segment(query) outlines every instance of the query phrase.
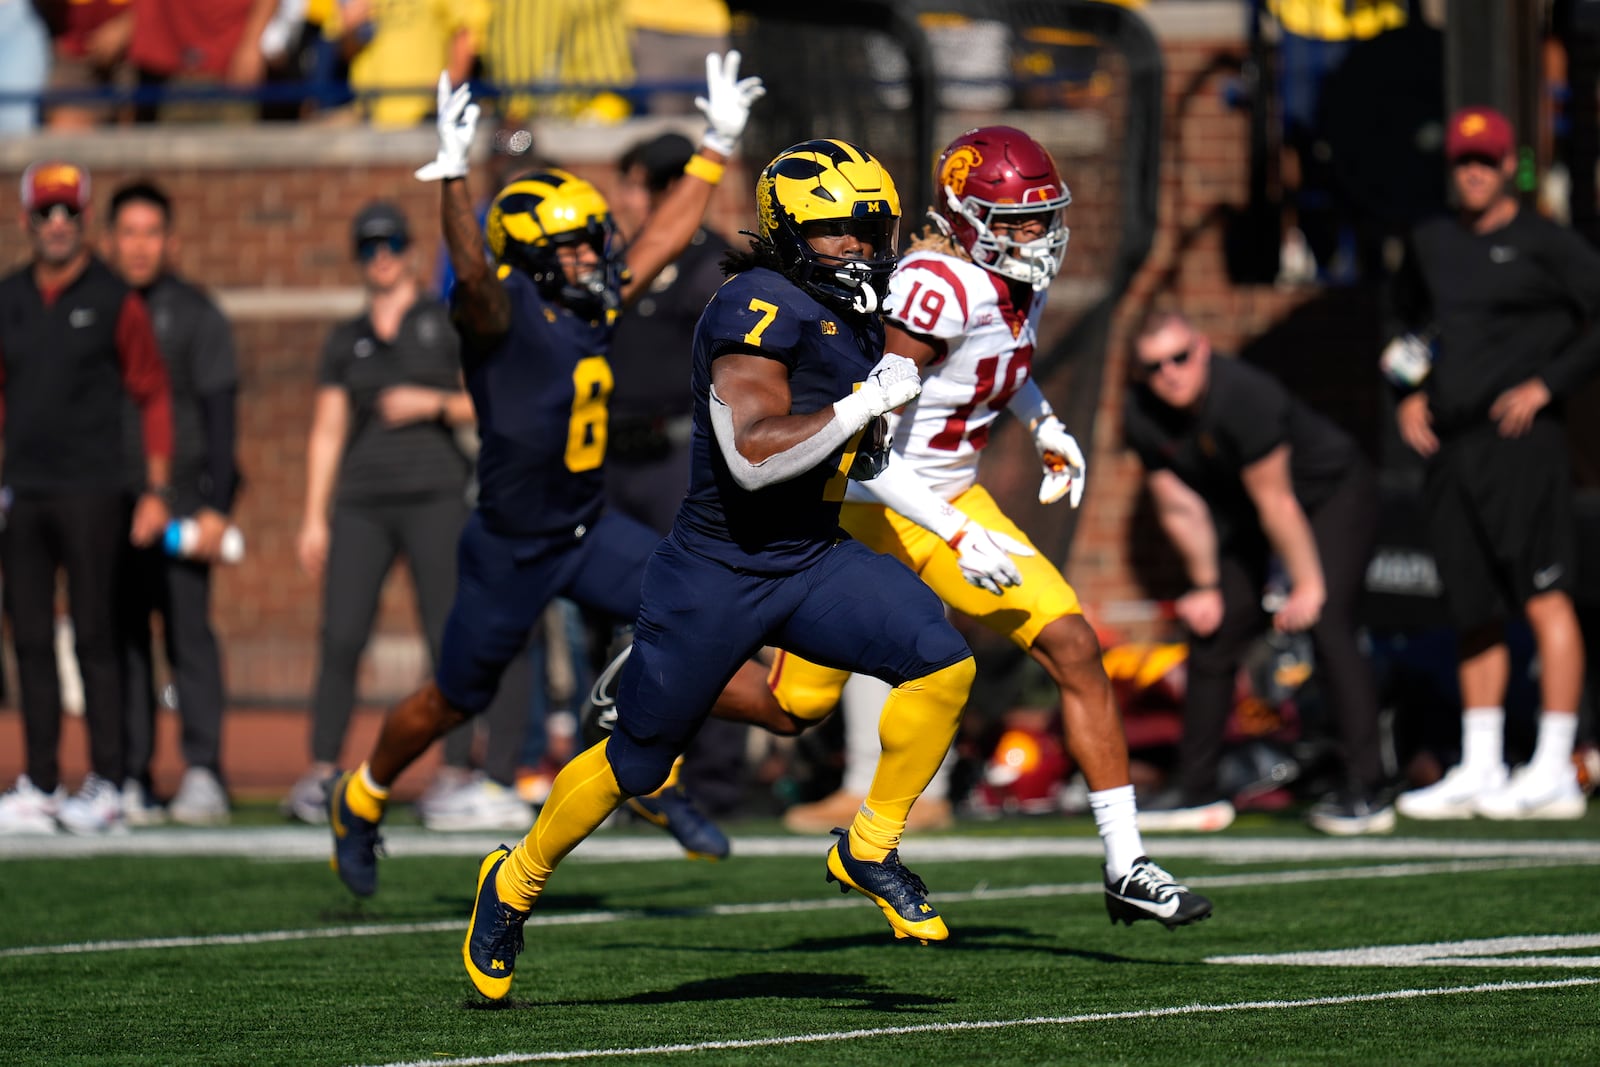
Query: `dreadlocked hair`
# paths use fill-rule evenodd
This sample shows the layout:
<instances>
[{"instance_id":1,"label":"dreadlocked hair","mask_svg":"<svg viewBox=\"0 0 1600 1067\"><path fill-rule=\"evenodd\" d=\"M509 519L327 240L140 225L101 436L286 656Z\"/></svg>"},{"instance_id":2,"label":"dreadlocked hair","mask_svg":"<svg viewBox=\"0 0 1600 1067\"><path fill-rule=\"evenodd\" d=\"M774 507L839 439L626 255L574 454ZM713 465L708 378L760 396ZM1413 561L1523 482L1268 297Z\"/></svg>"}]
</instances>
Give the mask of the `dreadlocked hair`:
<instances>
[{"instance_id":1,"label":"dreadlocked hair","mask_svg":"<svg viewBox=\"0 0 1600 1067\"><path fill-rule=\"evenodd\" d=\"M913 235L907 252L924 251L949 255L958 258L971 261L970 253L952 236L941 219L936 219L930 211L927 223Z\"/></svg>"},{"instance_id":2,"label":"dreadlocked hair","mask_svg":"<svg viewBox=\"0 0 1600 1067\"><path fill-rule=\"evenodd\" d=\"M770 240L764 240L746 231L740 231L750 238L748 250L731 249L725 253L719 267L724 276L728 277L757 268L765 268L781 274L786 271L775 246Z\"/></svg>"}]
</instances>

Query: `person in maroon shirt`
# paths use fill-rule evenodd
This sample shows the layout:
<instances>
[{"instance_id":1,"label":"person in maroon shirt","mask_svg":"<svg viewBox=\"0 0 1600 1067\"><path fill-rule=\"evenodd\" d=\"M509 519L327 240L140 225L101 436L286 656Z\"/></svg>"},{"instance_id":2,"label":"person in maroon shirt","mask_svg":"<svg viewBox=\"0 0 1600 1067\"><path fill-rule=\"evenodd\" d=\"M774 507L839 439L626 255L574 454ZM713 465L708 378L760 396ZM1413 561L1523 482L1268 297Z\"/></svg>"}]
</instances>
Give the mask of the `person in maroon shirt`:
<instances>
[{"instance_id":1,"label":"person in maroon shirt","mask_svg":"<svg viewBox=\"0 0 1600 1067\"><path fill-rule=\"evenodd\" d=\"M5 459L0 471L0 507L5 512L0 557L4 573L4 606L14 631L28 770L0 800L0 832L104 832L120 825L124 750L120 655L115 598L124 538L145 546L160 537L169 518L169 473L173 434L169 382L145 304L137 293L92 255L85 240L90 193L88 172L69 163L35 163L23 175L21 197L33 260L0 281L0 426ZM90 742L91 773L71 799L64 796L58 766L61 696L55 651L56 569L65 569ZM148 482L129 516L124 483L122 410L130 395L139 409Z\"/></svg>"}]
</instances>

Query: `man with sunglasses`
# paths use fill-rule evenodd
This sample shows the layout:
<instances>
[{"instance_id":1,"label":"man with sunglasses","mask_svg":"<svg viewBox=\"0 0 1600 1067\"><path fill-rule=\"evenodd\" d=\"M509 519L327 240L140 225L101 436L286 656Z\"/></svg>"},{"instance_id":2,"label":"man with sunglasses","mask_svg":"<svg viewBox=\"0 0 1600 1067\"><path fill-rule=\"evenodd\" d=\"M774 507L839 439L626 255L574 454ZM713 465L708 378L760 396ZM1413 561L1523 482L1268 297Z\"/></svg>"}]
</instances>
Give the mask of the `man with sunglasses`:
<instances>
[{"instance_id":1,"label":"man with sunglasses","mask_svg":"<svg viewBox=\"0 0 1600 1067\"><path fill-rule=\"evenodd\" d=\"M16 647L28 769L0 800L0 832L54 832L58 824L77 833L103 833L123 826L121 788L124 772L123 701L115 598L125 539L143 547L156 541L168 520L173 429L169 382L145 304L133 289L90 252L86 239L90 197L89 173L69 163L41 162L27 168L21 182L22 222L32 247L32 261L0 281L0 412L4 412L3 533L0 542L5 601ZM91 772L70 800L64 796L58 767L61 695L55 648L55 597L57 568L65 569L90 742ZM130 395L140 411L146 482L130 514L125 493L123 408Z\"/></svg>"},{"instance_id":2,"label":"man with sunglasses","mask_svg":"<svg viewBox=\"0 0 1600 1067\"><path fill-rule=\"evenodd\" d=\"M1420 381L1397 405L1400 438L1427 461L1424 494L1429 535L1458 639L1458 674L1463 706L1462 761L1434 785L1402 795L1396 806L1410 818L1578 819L1587 807L1572 760L1584 674L1585 646L1572 600L1578 551L1562 401L1600 369L1600 254L1577 234L1519 206L1512 184L1517 165L1513 130L1504 116L1490 108L1469 107L1451 116L1445 141L1457 214L1417 226L1393 291L1398 329L1434 327L1438 353ZM1510 667L1504 624L1518 613L1526 616L1538 647L1541 707L1535 751L1528 763L1508 777L1504 760L1504 700Z\"/></svg>"},{"instance_id":3,"label":"man with sunglasses","mask_svg":"<svg viewBox=\"0 0 1600 1067\"><path fill-rule=\"evenodd\" d=\"M1395 823L1394 809L1383 800L1373 670L1358 648L1356 615L1375 538L1378 512L1375 477L1353 438L1294 397L1270 375L1237 359L1215 358L1209 339L1180 314L1159 311L1136 333L1124 418L1125 439L1141 458L1160 524L1182 559L1191 587L1175 604L1178 617L1191 633L1183 736L1171 787L1141 807L1140 826L1157 831L1215 831L1228 827L1235 815L1230 799L1219 795L1218 768L1238 668L1249 643L1269 622L1262 600L1272 556L1278 556L1291 584L1285 599L1271 613L1270 624L1280 632L1309 631L1315 649L1318 679L1327 694L1343 756L1345 783L1308 813L1314 829L1341 835L1389 832Z\"/></svg>"}]
</instances>

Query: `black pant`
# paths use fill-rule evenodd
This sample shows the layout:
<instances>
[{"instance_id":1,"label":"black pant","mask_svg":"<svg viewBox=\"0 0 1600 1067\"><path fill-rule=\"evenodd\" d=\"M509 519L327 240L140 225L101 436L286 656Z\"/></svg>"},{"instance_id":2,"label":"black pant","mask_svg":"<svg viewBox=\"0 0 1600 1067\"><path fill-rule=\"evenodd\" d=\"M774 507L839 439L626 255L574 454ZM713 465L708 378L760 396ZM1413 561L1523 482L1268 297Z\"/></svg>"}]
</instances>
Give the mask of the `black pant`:
<instances>
[{"instance_id":1,"label":"black pant","mask_svg":"<svg viewBox=\"0 0 1600 1067\"><path fill-rule=\"evenodd\" d=\"M1327 598L1321 616L1310 632L1316 658L1315 670L1337 723L1341 753L1350 785L1361 792L1370 791L1382 782L1376 686L1371 664L1359 651L1357 618L1367 566L1375 543L1378 509L1375 480L1364 463L1346 477L1333 494L1308 516L1323 569ZM1220 628L1206 638L1191 638L1183 736L1179 751L1178 781L1186 797L1198 800L1217 796L1218 769L1239 666L1249 644L1269 623L1260 605L1269 555L1263 541L1250 546L1223 550L1219 563L1224 615Z\"/></svg>"},{"instance_id":2,"label":"black pant","mask_svg":"<svg viewBox=\"0 0 1600 1067\"><path fill-rule=\"evenodd\" d=\"M93 772L120 785L124 772L122 684L115 601L119 573L131 515L123 493L111 490L17 495L9 508L0 542L0 565L4 570L4 605L10 618L17 659L29 778L42 790L51 791L60 783L58 751L60 737L61 695L55 646L57 570L65 570L77 659L82 680Z\"/></svg>"},{"instance_id":3,"label":"black pant","mask_svg":"<svg viewBox=\"0 0 1600 1067\"><path fill-rule=\"evenodd\" d=\"M219 646L209 618L211 566L204 562L169 558L159 546L141 549L130 548L124 571L121 601L126 719L126 774L149 787L150 765L154 754L156 703L153 685L151 614L161 615L166 657L177 692L182 731L182 753L186 764L220 774L220 752L224 699Z\"/></svg>"},{"instance_id":4,"label":"black pant","mask_svg":"<svg viewBox=\"0 0 1600 1067\"><path fill-rule=\"evenodd\" d=\"M358 663L370 636L384 581L396 558L403 553L409 564L431 663L437 664L443 629L455 590L456 547L468 510L463 494L448 494L381 503L337 504L333 512L325 581L319 670L313 701L312 760L319 762L337 763L355 700Z\"/></svg>"}]
</instances>

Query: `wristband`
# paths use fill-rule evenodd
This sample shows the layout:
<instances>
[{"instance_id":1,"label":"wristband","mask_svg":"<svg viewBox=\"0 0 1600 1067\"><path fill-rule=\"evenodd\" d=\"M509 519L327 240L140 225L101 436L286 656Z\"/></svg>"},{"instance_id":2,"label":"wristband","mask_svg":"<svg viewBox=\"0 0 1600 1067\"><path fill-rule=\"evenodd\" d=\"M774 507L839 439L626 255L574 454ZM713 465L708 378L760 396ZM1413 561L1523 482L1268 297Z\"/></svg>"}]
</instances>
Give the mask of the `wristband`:
<instances>
[{"instance_id":1,"label":"wristband","mask_svg":"<svg viewBox=\"0 0 1600 1067\"><path fill-rule=\"evenodd\" d=\"M687 176L694 177L714 186L719 184L725 173L725 164L717 162L697 153L691 156L684 168L683 173Z\"/></svg>"}]
</instances>

